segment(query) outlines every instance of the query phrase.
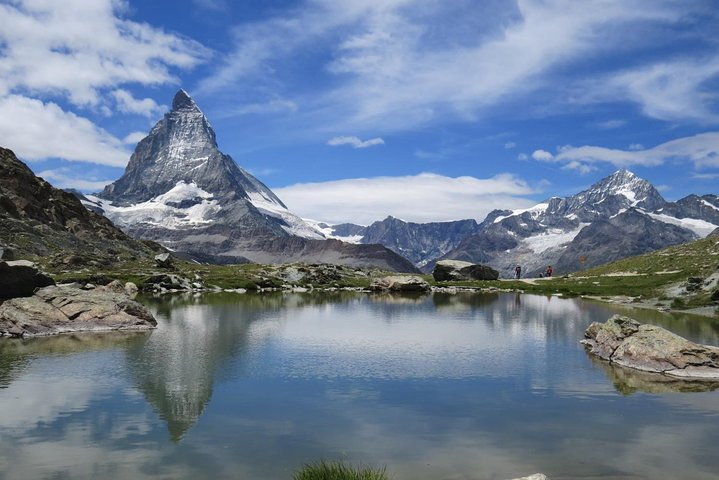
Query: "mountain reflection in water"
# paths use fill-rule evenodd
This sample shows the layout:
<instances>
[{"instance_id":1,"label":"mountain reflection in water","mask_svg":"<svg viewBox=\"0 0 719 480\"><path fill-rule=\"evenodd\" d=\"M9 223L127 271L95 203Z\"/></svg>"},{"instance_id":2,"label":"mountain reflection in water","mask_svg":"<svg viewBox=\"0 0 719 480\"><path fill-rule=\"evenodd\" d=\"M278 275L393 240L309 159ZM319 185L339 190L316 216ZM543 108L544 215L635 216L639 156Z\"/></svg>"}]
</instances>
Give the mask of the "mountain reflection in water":
<instances>
[{"instance_id":1,"label":"mountain reflection in water","mask_svg":"<svg viewBox=\"0 0 719 480\"><path fill-rule=\"evenodd\" d=\"M323 458L340 458L356 463L387 465L395 480L514 478L537 470L558 478L711 478L719 464L712 448L719 440L713 421L719 414L716 386L686 384L626 371L588 357L579 341L590 321L603 321L619 310L643 322L653 322L700 343L719 344L716 320L646 311L627 311L578 299L508 294L365 295L346 291L302 294L216 294L145 297L160 323L155 332L73 335L24 340L0 339L0 478L288 478L301 464Z\"/></svg>"}]
</instances>

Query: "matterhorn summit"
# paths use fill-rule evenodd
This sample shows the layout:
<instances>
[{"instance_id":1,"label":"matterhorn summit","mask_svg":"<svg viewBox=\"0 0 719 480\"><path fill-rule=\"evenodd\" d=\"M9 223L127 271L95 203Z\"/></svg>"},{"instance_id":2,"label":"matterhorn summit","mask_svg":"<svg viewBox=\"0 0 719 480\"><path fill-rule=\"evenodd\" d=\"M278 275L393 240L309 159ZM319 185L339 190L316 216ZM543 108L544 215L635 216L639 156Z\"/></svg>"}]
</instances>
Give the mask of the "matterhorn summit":
<instances>
[{"instance_id":1,"label":"matterhorn summit","mask_svg":"<svg viewBox=\"0 0 719 480\"><path fill-rule=\"evenodd\" d=\"M299 261L378 266L395 270L412 270L411 264L382 246L348 245L336 240L326 240L322 232L291 212L267 186L235 163L233 159L219 150L212 126L197 104L185 90L179 90L173 99L172 108L138 144L122 176L96 196L87 196L87 206L103 212L109 219L135 238L153 240L176 252L182 252L193 258L221 263L249 261L268 263Z\"/></svg>"}]
</instances>

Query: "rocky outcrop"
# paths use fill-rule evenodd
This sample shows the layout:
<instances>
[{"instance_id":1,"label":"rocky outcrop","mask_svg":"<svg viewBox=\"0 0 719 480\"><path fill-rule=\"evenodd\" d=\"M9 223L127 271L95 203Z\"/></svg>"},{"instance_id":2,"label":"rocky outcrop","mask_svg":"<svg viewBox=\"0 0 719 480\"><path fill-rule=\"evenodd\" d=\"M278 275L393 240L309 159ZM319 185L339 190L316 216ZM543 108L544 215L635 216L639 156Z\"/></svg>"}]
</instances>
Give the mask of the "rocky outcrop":
<instances>
[{"instance_id":1,"label":"rocky outcrop","mask_svg":"<svg viewBox=\"0 0 719 480\"><path fill-rule=\"evenodd\" d=\"M561 255L554 264L555 272L565 273L584 269L621 259L626 257L639 255L664 248L673 245L689 242L696 239L695 234L681 227L664 223L634 208L631 208L609 219L598 220L581 230L571 243L566 247Z\"/></svg>"},{"instance_id":2,"label":"rocky outcrop","mask_svg":"<svg viewBox=\"0 0 719 480\"><path fill-rule=\"evenodd\" d=\"M121 284L119 289L111 284L106 287L98 287L88 290L67 285L51 286L40 289L31 297L9 299L0 306L0 335L23 337L28 336L39 336L82 331L139 330L155 328L157 322L146 307L130 299Z\"/></svg>"},{"instance_id":3,"label":"rocky outcrop","mask_svg":"<svg viewBox=\"0 0 719 480\"><path fill-rule=\"evenodd\" d=\"M52 285L55 283L51 278L38 270L32 262L22 260L5 262L0 261L0 300L18 297L26 297L32 295L35 289Z\"/></svg>"},{"instance_id":4,"label":"rocky outcrop","mask_svg":"<svg viewBox=\"0 0 719 480\"><path fill-rule=\"evenodd\" d=\"M480 280L497 280L499 276L499 272L488 266L455 260L442 260L437 263L432 274L436 281L457 281Z\"/></svg>"},{"instance_id":5,"label":"rocky outcrop","mask_svg":"<svg viewBox=\"0 0 719 480\"><path fill-rule=\"evenodd\" d=\"M588 347L589 352L603 359L621 366L649 372L661 373L675 377L719 380L719 348L697 344L672 333L658 326L641 324L633 319L619 315L615 315L603 324L594 321L587 329L582 343Z\"/></svg>"},{"instance_id":6,"label":"rocky outcrop","mask_svg":"<svg viewBox=\"0 0 719 480\"><path fill-rule=\"evenodd\" d=\"M375 222L364 229L360 242L364 244L381 244L413 262L417 267L421 268L455 248L467 237L479 233L479 225L475 220L471 219L446 222L418 223L408 222L389 216L383 220ZM338 230L332 233L339 235ZM342 229L347 230L346 226Z\"/></svg>"},{"instance_id":7,"label":"rocky outcrop","mask_svg":"<svg viewBox=\"0 0 719 480\"><path fill-rule=\"evenodd\" d=\"M192 281L179 275L173 274L161 274L152 276L146 279L143 284L143 290L148 291L190 291L194 289L200 289L203 287L200 283Z\"/></svg>"},{"instance_id":8,"label":"rocky outcrop","mask_svg":"<svg viewBox=\"0 0 719 480\"><path fill-rule=\"evenodd\" d=\"M154 259L158 267L168 269L174 269L174 262L173 258L169 252L164 252L166 253L161 253L155 256Z\"/></svg>"},{"instance_id":9,"label":"rocky outcrop","mask_svg":"<svg viewBox=\"0 0 719 480\"><path fill-rule=\"evenodd\" d=\"M431 290L431 286L423 279L417 276L390 276L372 280L369 289L375 291L404 292L427 292Z\"/></svg>"},{"instance_id":10,"label":"rocky outcrop","mask_svg":"<svg viewBox=\"0 0 719 480\"><path fill-rule=\"evenodd\" d=\"M51 257L54 263L75 266L117 263L118 258L130 259L145 258L151 254L154 247L159 250L159 246L133 240L117 228L106 218L86 209L74 194L56 188L37 176L8 149L0 148L0 245L4 251L3 258L10 252L14 258L26 258Z\"/></svg>"}]
</instances>

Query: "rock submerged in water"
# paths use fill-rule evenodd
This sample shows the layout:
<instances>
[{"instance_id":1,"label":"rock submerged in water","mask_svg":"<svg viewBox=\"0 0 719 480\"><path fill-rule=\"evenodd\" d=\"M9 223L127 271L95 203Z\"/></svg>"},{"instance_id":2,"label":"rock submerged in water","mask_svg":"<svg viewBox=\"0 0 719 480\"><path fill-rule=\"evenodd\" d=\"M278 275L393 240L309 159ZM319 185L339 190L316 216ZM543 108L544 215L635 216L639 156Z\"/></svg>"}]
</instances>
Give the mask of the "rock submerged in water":
<instances>
[{"instance_id":1,"label":"rock submerged in water","mask_svg":"<svg viewBox=\"0 0 719 480\"><path fill-rule=\"evenodd\" d=\"M436 281L458 281L481 280L497 280L499 277L499 272L487 266L455 260L442 260L438 261L433 272L433 276Z\"/></svg>"},{"instance_id":2,"label":"rock submerged in water","mask_svg":"<svg viewBox=\"0 0 719 480\"><path fill-rule=\"evenodd\" d=\"M594 321L587 329L582 343L589 348L589 352L603 359L621 366L649 372L654 372L683 378L719 380L719 348L697 344L672 333L658 326L641 324L633 319L619 315L615 315L603 324Z\"/></svg>"},{"instance_id":3,"label":"rock submerged in water","mask_svg":"<svg viewBox=\"0 0 719 480\"><path fill-rule=\"evenodd\" d=\"M431 290L431 286L423 279L417 276L389 276L373 280L370 285L370 290L375 291L406 292L427 292Z\"/></svg>"},{"instance_id":4,"label":"rock submerged in water","mask_svg":"<svg viewBox=\"0 0 719 480\"><path fill-rule=\"evenodd\" d=\"M31 297L9 299L0 305L0 335L23 337L28 336L39 336L82 331L135 330L153 329L158 323L146 307L130 299L123 286L114 285L110 288L100 287L90 290L84 290L75 286L61 285L41 288Z\"/></svg>"}]
</instances>

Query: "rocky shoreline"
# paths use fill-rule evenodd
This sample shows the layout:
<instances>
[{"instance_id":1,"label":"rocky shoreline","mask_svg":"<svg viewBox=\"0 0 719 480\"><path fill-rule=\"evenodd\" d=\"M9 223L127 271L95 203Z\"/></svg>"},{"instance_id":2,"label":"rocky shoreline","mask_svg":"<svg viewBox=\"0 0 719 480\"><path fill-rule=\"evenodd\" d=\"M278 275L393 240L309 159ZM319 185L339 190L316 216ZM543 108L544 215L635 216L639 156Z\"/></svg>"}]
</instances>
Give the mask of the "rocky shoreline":
<instances>
[{"instance_id":1,"label":"rocky shoreline","mask_svg":"<svg viewBox=\"0 0 719 480\"><path fill-rule=\"evenodd\" d=\"M116 281L104 286L56 285L39 288L32 296L7 299L0 306L0 336L17 337L43 336L88 331L96 332L118 330L147 330L156 328L157 322L147 308L131 298L138 290L131 284L123 285Z\"/></svg>"}]
</instances>

